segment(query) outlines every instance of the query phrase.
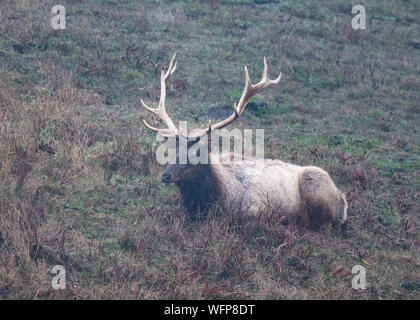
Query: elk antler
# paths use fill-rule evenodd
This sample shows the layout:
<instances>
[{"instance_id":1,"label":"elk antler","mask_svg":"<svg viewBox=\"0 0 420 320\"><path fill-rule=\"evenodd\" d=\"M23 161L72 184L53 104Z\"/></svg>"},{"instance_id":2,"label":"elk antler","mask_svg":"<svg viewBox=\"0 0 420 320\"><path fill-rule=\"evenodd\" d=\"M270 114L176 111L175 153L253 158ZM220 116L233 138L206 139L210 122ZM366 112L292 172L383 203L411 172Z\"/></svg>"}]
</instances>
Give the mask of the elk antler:
<instances>
[{"instance_id":1,"label":"elk antler","mask_svg":"<svg viewBox=\"0 0 420 320\"><path fill-rule=\"evenodd\" d=\"M226 119L215 124L214 125L209 122L208 128L194 131L191 135L193 137L199 137L215 129L221 129L234 121L241 115L249 101L252 97L263 89L272 84L276 84L281 80L282 73L274 80L268 78L268 68L266 59L264 56L264 69L261 81L256 84L252 84L248 72L246 65L245 68L245 86L238 104L235 102L233 107L234 113ZM176 52L170 62L168 69L166 73L162 70L161 75L161 92L159 106L155 109L149 107L141 100L143 107L149 111L159 116L167 125L169 129L159 129L149 125L144 119L143 122L147 127L163 136L175 135L179 133L177 128L166 112L165 108L166 88L166 81L173 73L176 69L177 63L174 63Z\"/></svg>"},{"instance_id":2,"label":"elk antler","mask_svg":"<svg viewBox=\"0 0 420 320\"><path fill-rule=\"evenodd\" d=\"M166 111L165 105L166 95L166 82L176 69L178 63L175 61L176 51L171 59L167 72L165 73L163 69L161 72L161 88L160 99L159 103L158 108L151 108L145 104L145 103L141 98L141 103L144 108L149 111L158 116L168 127L168 129L159 129L154 127L150 125L144 120L143 121L146 126L150 129L164 136L174 135L178 134L178 130L174 123L168 115Z\"/></svg>"},{"instance_id":3,"label":"elk antler","mask_svg":"<svg viewBox=\"0 0 420 320\"><path fill-rule=\"evenodd\" d=\"M249 101L252 97L266 87L272 84L276 84L281 80L282 73L274 80L268 78L268 68L266 59L264 56L264 69L262 78L260 82L254 85L251 83L247 68L246 66L244 67L245 71L245 86L242 94L238 104L234 103L233 110L234 108L234 113L226 119L222 121L210 126L206 131L223 128L237 119L239 115L241 115Z\"/></svg>"}]
</instances>

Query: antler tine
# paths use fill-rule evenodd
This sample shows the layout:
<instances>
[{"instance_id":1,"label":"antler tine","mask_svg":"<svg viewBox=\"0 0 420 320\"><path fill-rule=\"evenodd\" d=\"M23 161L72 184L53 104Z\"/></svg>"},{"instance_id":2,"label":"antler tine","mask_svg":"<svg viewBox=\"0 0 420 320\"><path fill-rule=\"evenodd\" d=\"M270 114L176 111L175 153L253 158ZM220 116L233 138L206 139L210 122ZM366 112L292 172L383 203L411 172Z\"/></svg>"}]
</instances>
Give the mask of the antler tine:
<instances>
[{"instance_id":1,"label":"antler tine","mask_svg":"<svg viewBox=\"0 0 420 320\"><path fill-rule=\"evenodd\" d=\"M282 74L281 72L276 79L268 79L268 67L267 62L264 56L264 68L262 78L257 84L253 85L250 79L247 67L244 67L245 79L245 84L244 89L238 104L234 103L233 110L234 108L234 113L226 119L212 126L211 125L211 129L218 129L222 128L226 126L238 118L239 115L241 115L249 101L253 96L263 89L272 84L278 84L281 78Z\"/></svg>"},{"instance_id":2,"label":"antler tine","mask_svg":"<svg viewBox=\"0 0 420 320\"><path fill-rule=\"evenodd\" d=\"M266 59L266 57L264 57L264 67L263 76L261 82L265 82L267 84L263 87L267 87L268 85L280 83L278 82L280 81L282 76L282 72L280 72L279 76L275 79L269 79L268 76L268 67Z\"/></svg>"},{"instance_id":3,"label":"antler tine","mask_svg":"<svg viewBox=\"0 0 420 320\"><path fill-rule=\"evenodd\" d=\"M264 56L264 66L262 78L257 84L252 84L249 75L247 67L244 67L245 79L245 85L240 99L238 103L235 102L233 106L234 112L226 119L213 125L210 120L207 129L202 129L195 132L194 136L207 133L214 129L219 129L224 127L236 120L241 115L249 101L253 96L266 87L272 84L276 84L281 80L282 73L275 79L268 79L268 68L266 59ZM143 107L150 112L158 116L169 127L166 129L159 129L150 125L144 119L143 121L146 127L155 132L157 132L163 136L168 136L174 134L178 134L179 131L171 119L166 112L165 104L166 98L166 82L175 71L177 67L177 62L175 61L176 51L170 61L167 71L161 70L161 90L159 103L157 108L150 108L142 99L140 100Z\"/></svg>"},{"instance_id":4,"label":"antler tine","mask_svg":"<svg viewBox=\"0 0 420 320\"><path fill-rule=\"evenodd\" d=\"M144 123L146 127L155 132L159 132L159 129L152 126L147 123L146 120L143 119L143 123Z\"/></svg>"},{"instance_id":5,"label":"antler tine","mask_svg":"<svg viewBox=\"0 0 420 320\"><path fill-rule=\"evenodd\" d=\"M176 51L170 61L168 69L165 73L163 69L161 72L161 90L159 103L157 108L152 108L146 105L146 104L142 99L140 100L143 107L150 112L158 116L168 127L169 131L174 134L178 134L178 130L171 118L167 114L165 105L166 99L166 82L176 69L178 63L175 61ZM147 128L148 128L163 135L168 135L168 129L158 129L150 125L145 121L143 121Z\"/></svg>"},{"instance_id":6,"label":"antler tine","mask_svg":"<svg viewBox=\"0 0 420 320\"><path fill-rule=\"evenodd\" d=\"M147 105L143 100L144 99L140 99L140 101L143 107L150 112L155 113L153 114L157 114L158 113L158 109L155 109L148 106Z\"/></svg>"},{"instance_id":7,"label":"antler tine","mask_svg":"<svg viewBox=\"0 0 420 320\"><path fill-rule=\"evenodd\" d=\"M169 77L169 76L173 74L176 69L177 65L177 61L175 61L176 53L176 51L171 59L169 66L167 71L165 75L165 79L166 81Z\"/></svg>"}]
</instances>

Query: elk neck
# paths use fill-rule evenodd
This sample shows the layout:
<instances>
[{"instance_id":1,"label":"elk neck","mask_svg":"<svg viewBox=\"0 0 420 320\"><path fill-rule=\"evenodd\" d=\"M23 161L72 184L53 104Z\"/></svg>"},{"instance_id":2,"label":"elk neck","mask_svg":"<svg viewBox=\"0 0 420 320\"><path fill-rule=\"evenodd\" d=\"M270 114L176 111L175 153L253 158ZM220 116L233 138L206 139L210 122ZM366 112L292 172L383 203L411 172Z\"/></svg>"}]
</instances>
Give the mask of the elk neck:
<instances>
[{"instance_id":1,"label":"elk neck","mask_svg":"<svg viewBox=\"0 0 420 320\"><path fill-rule=\"evenodd\" d=\"M223 176L220 170L222 169L220 165L206 164L200 164L200 169L195 179L188 181L183 181L176 184L180 191L183 202L191 214L203 213L207 213L210 207L215 203L223 199L226 194L226 186L224 182Z\"/></svg>"}]
</instances>

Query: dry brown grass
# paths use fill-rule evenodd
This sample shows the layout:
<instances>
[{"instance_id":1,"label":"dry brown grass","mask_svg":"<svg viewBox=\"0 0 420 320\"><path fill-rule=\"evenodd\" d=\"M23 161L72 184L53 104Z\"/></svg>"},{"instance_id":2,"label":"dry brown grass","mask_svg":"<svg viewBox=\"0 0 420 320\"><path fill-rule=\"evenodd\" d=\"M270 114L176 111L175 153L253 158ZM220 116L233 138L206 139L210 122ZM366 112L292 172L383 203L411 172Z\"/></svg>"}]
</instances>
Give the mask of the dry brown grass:
<instances>
[{"instance_id":1,"label":"dry brown grass","mask_svg":"<svg viewBox=\"0 0 420 320\"><path fill-rule=\"evenodd\" d=\"M257 5L248 1L225 4L214 1L197 6L189 6L181 2L140 5L131 0L123 4L65 1L71 15L67 34L51 30L48 19L52 1L3 0L0 12L0 299L233 299L419 299L419 250L418 109L418 52L413 34L420 21L412 14L415 3L406 3L401 18L391 2L377 8L378 16L399 18L378 20L376 31L361 36L343 24L347 3L343 1L315 8L305 2L278 7L276 3ZM153 101L160 90L154 80L170 54L179 51L181 68L168 93L168 104L177 118L184 118L180 106L186 106L188 120L199 122L207 111L230 106L242 84L242 64L247 63L252 70L260 69L255 57L267 54L272 61L279 60L285 77L281 91L270 91L264 98L266 110L244 117L242 124L264 127L267 131L266 152L268 156L306 165L314 163L326 169L348 196L350 218L339 236L329 237L308 232L269 214L255 223L238 222L234 216L216 212L204 219L191 219L181 206L175 188L162 186L158 178L162 169L154 160L155 142L142 126L141 115L135 108L141 95ZM367 267L368 290L353 291L349 271L356 263ZM58 264L66 266L67 288L61 291L51 289L51 267Z\"/></svg>"}]
</instances>

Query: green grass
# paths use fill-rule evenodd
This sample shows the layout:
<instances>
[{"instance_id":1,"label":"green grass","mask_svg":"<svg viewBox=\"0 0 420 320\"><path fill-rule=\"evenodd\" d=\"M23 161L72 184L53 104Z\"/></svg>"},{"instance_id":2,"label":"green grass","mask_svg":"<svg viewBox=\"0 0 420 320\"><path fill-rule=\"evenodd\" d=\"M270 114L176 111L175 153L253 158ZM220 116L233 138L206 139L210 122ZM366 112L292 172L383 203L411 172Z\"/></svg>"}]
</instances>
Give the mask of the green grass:
<instances>
[{"instance_id":1,"label":"green grass","mask_svg":"<svg viewBox=\"0 0 420 320\"><path fill-rule=\"evenodd\" d=\"M217 1L63 1L69 15L66 30L52 31L48 14L54 4L51 0L5 0L0 11L0 235L0 299L90 299L113 298L142 299L170 298L217 299L245 298L264 299L419 299L419 207L420 173L419 95L420 75L419 3L415 0L401 2L390 0L374 3L363 1L367 14L367 30L351 29L351 4L347 1L283 1L255 0ZM307 235L280 225L227 224L223 217L217 216L201 221L192 220L180 204L177 188L160 184L159 177L163 169L155 162L156 138L143 127L142 118L152 119L140 107L140 97L152 104L159 98L159 71L177 51L178 67L168 90L167 105L175 120L189 120L200 126L207 125L206 114L218 114L240 98L243 86L243 66L247 65L252 82L258 81L263 67L263 56L267 57L271 78L280 71L284 74L279 85L267 89L252 100L258 107L254 110L247 110L235 126L265 128L267 157L325 168L348 197L350 220L341 236L327 237L311 233ZM355 264L364 264L367 269L368 290L360 291L351 290L351 276L341 277L337 270L350 270ZM68 288L62 292L51 289L51 266L61 264L66 267Z\"/></svg>"}]
</instances>

